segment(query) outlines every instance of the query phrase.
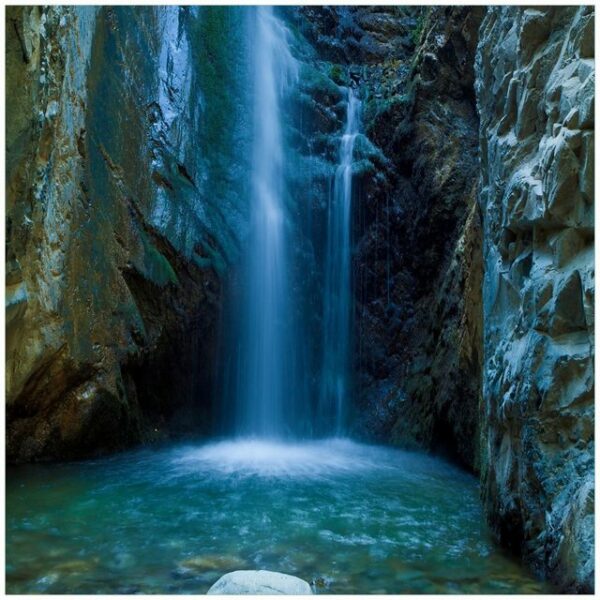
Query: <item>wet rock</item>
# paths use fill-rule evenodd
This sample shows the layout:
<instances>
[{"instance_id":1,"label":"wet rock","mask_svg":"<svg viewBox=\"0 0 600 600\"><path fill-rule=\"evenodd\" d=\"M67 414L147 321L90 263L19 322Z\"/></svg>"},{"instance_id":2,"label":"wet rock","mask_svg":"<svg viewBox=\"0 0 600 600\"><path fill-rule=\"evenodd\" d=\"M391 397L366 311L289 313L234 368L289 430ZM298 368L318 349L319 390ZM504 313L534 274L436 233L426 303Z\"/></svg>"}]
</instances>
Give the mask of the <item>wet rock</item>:
<instances>
[{"instance_id":1,"label":"wet rock","mask_svg":"<svg viewBox=\"0 0 600 600\"><path fill-rule=\"evenodd\" d=\"M416 47L401 56L391 57L363 85L368 89L364 118L366 134L388 161L377 168L379 178L363 177L361 184L363 190L361 220L356 252L358 324L357 338L361 340L359 394L362 432L407 447L417 447L447 451L474 471L479 468L479 413L481 370L481 304L480 289L482 273L480 211L477 203L478 155L478 119L474 99L474 58L483 9L455 8L427 8L414 24Z\"/></svg>"},{"instance_id":2,"label":"wet rock","mask_svg":"<svg viewBox=\"0 0 600 600\"><path fill-rule=\"evenodd\" d=\"M98 567L99 559L95 558L94 559L84 560L73 560L60 563L55 567L55 570L63 574L75 574L88 572Z\"/></svg>"},{"instance_id":3,"label":"wet rock","mask_svg":"<svg viewBox=\"0 0 600 600\"><path fill-rule=\"evenodd\" d=\"M312 589L308 583L296 577L276 572L261 570L257 571L234 571L223 576L209 589L208 594L229 594L236 595L240 594L273 595L312 595Z\"/></svg>"},{"instance_id":4,"label":"wet rock","mask_svg":"<svg viewBox=\"0 0 600 600\"><path fill-rule=\"evenodd\" d=\"M331 578L324 576L319 576L312 580L310 585L317 590L323 592L331 587L333 581Z\"/></svg>"},{"instance_id":5,"label":"wet rock","mask_svg":"<svg viewBox=\"0 0 600 600\"><path fill-rule=\"evenodd\" d=\"M209 555L200 555L182 560L178 565L183 569L194 571L228 571L232 569L239 569L247 566L247 561L239 557L235 556Z\"/></svg>"},{"instance_id":6,"label":"wet rock","mask_svg":"<svg viewBox=\"0 0 600 600\"><path fill-rule=\"evenodd\" d=\"M210 421L209 393L224 266L235 259L244 230L245 197L240 192L241 178L223 174L224 165L233 163L228 153L235 151L238 170L243 168L244 138L238 127L243 105L236 59L240 30L223 9L209 10L204 20L196 12L174 8L12 7L7 17L7 115L9 126L7 133L7 456L9 461L81 457L188 430L201 431ZM226 37L228 49L217 66L193 57L213 55ZM203 81L202 88L190 85L192 78Z\"/></svg>"},{"instance_id":7,"label":"wet rock","mask_svg":"<svg viewBox=\"0 0 600 600\"><path fill-rule=\"evenodd\" d=\"M372 6L350 7L329 7L303 6L292 10L293 19L322 59L338 64L376 64L391 58L402 56L414 48L413 32L416 26L416 20L420 12L419 7L382 7Z\"/></svg>"},{"instance_id":8,"label":"wet rock","mask_svg":"<svg viewBox=\"0 0 600 600\"><path fill-rule=\"evenodd\" d=\"M58 573L49 573L39 578L36 582L36 588L40 591L45 592L61 579Z\"/></svg>"}]
</instances>

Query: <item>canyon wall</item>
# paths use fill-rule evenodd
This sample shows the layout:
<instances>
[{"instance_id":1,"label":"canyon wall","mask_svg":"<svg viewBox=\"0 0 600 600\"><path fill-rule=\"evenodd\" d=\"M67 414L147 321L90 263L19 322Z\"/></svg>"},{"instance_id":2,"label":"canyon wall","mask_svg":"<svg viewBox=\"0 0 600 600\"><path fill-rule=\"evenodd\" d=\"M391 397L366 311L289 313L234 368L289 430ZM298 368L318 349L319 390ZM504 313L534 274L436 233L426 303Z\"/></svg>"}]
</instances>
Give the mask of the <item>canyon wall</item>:
<instances>
[{"instance_id":1,"label":"canyon wall","mask_svg":"<svg viewBox=\"0 0 600 600\"><path fill-rule=\"evenodd\" d=\"M14 7L7 17L7 343L7 453L9 461L60 459L86 456L172 435L214 433L221 407L224 361L222 322L231 317L227 303L239 296L239 266L248 229L253 110L249 10L208 7L128 8ZM286 177L291 194L287 234L293 237L292 286L313 341L307 360L307 386L316 389L320 323L319 257L312 241L323 237L324 213L345 114L344 88L292 22L289 42L299 62L300 76L283 132L293 153L286 157Z\"/></svg>"},{"instance_id":2,"label":"canyon wall","mask_svg":"<svg viewBox=\"0 0 600 600\"><path fill-rule=\"evenodd\" d=\"M360 212L356 226L355 282L357 310L357 401L361 417L358 427L359 434L407 447L433 449L449 454L474 471L479 467L479 417L481 378L481 219L477 200L478 162L478 119L475 102L473 65L483 9L439 7L418 10L396 21L396 32L404 29L406 42L374 60L362 83L365 95L364 132L384 158L375 178L368 173L361 180Z\"/></svg>"},{"instance_id":3,"label":"canyon wall","mask_svg":"<svg viewBox=\"0 0 600 600\"><path fill-rule=\"evenodd\" d=\"M364 145L372 148L366 161L358 145L355 170L359 191L355 200L356 400L355 434L400 445L442 451L482 474L485 513L500 542L521 556L539 576L552 579L562 591L593 590L593 483L593 275L593 18L591 8L536 9L436 7L429 10L367 7L354 9L303 8L305 35L316 49L325 71L358 83L363 101ZM342 35L348 44L335 43Z\"/></svg>"},{"instance_id":4,"label":"canyon wall","mask_svg":"<svg viewBox=\"0 0 600 600\"><path fill-rule=\"evenodd\" d=\"M220 272L237 257L247 210L243 188L245 112L237 64L242 48L243 14L230 16L222 9L164 8L12 7L7 10L7 364L7 456L10 461L83 456L162 436L167 429L206 430L210 425L210 385L221 295Z\"/></svg>"},{"instance_id":5,"label":"canyon wall","mask_svg":"<svg viewBox=\"0 0 600 600\"><path fill-rule=\"evenodd\" d=\"M285 163L295 230L293 290L312 340L306 386L317 389L327 202L343 129L347 85L359 89L363 134L356 139L354 173L355 402L352 433L366 439L443 452L482 476L485 510L500 541L565 590L590 591L593 587L593 342L594 270L593 192L594 98L593 12L592 8L366 7L303 7L282 8L300 76L284 132L292 152ZM212 388L223 369L219 325L226 295L236 293L237 268L247 232L251 113L248 81L245 9L174 7L8 7L6 24L7 122L7 199L6 350L7 454L10 461L81 457L171 435L214 431Z\"/></svg>"},{"instance_id":6,"label":"canyon wall","mask_svg":"<svg viewBox=\"0 0 600 600\"><path fill-rule=\"evenodd\" d=\"M485 505L491 523L503 544L520 551L535 571L556 581L565 590L591 592L594 584L594 125L594 16L592 7L518 9L505 7L489 10L482 25L476 66L478 105L480 115L481 177L480 207L484 218L484 317L483 436L485 440L482 478Z\"/></svg>"}]
</instances>

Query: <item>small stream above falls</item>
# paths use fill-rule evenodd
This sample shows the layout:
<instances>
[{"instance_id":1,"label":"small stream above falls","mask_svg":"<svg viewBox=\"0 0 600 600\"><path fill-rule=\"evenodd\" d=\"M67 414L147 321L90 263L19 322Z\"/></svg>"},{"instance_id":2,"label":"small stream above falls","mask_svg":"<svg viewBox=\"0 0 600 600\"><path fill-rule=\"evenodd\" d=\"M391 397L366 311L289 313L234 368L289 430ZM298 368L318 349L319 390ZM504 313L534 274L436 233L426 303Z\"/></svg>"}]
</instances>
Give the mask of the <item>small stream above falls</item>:
<instances>
[{"instance_id":1,"label":"small stream above falls","mask_svg":"<svg viewBox=\"0 0 600 600\"><path fill-rule=\"evenodd\" d=\"M100 460L60 465L9 468L7 494L7 592L12 593L204 593L224 573L238 569L266 569L286 572L316 583L317 593L538 593L550 591L493 544L484 522L476 479L449 463L424 455L334 439L308 443L284 444L256 441L222 441L200 446L188 445L135 451Z\"/></svg>"}]
</instances>

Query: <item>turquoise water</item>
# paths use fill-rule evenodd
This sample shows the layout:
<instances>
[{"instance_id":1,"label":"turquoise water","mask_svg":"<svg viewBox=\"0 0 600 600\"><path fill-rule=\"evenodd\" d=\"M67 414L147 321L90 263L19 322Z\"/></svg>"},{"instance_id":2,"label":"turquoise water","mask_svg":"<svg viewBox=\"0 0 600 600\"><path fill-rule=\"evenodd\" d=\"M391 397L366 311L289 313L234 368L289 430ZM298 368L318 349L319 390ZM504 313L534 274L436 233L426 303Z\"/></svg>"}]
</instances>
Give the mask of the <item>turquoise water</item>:
<instances>
[{"instance_id":1,"label":"turquoise water","mask_svg":"<svg viewBox=\"0 0 600 600\"><path fill-rule=\"evenodd\" d=\"M319 593L539 593L551 591L493 545L482 516L476 479L444 461L420 454L338 440L293 444L281 444L248 440L139 450L100 460L57 465L10 467L7 474L7 592L14 593L204 593L223 573L238 569L269 569L294 574L312 583Z\"/></svg>"}]
</instances>

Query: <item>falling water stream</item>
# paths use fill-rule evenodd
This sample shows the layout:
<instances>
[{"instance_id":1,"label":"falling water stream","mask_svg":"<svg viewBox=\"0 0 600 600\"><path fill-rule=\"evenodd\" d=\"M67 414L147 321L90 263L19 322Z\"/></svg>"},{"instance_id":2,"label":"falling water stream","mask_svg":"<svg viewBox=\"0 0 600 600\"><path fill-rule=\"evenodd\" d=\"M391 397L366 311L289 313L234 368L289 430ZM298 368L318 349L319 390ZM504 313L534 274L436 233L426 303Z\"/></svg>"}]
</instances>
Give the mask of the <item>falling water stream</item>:
<instances>
[{"instance_id":1,"label":"falling water stream","mask_svg":"<svg viewBox=\"0 0 600 600\"><path fill-rule=\"evenodd\" d=\"M237 309L244 312L236 398L236 434L277 437L291 433L298 397L294 392L302 387L296 383L298 368L296 362L300 337L294 326L295 312L290 283L290 253L286 231L289 227L286 205L287 193L284 176L285 151L282 130L282 103L298 76L298 67L288 48L285 28L273 14L272 7L263 6L256 9L254 17L253 55L254 87L254 129L251 207L251 231L245 268L246 298Z\"/></svg>"},{"instance_id":2,"label":"falling water stream","mask_svg":"<svg viewBox=\"0 0 600 600\"><path fill-rule=\"evenodd\" d=\"M323 324L322 363L319 418L327 431L339 435L343 433L345 412L344 407L350 393L349 387L351 360L351 317L352 301L351 278L351 216L353 187L352 182L352 169L354 145L359 131L359 119L360 103L351 87L348 92L346 123L340 146L340 162L336 171L328 208L327 221L327 236L323 310Z\"/></svg>"},{"instance_id":3,"label":"falling water stream","mask_svg":"<svg viewBox=\"0 0 600 600\"><path fill-rule=\"evenodd\" d=\"M270 7L258 7L249 15L254 91L254 138L250 188L251 228L243 267L244 293L230 354L235 355L233 437L209 443L148 448L94 461L56 465L9 468L7 483L7 590L12 593L204 593L224 573L238 569L267 569L294 574L311 582L316 593L369 593L542 592L548 590L493 544L481 512L477 479L446 462L420 454L360 444L345 439L304 440L293 427L307 402L298 359L304 351L291 282L290 215L285 176L285 103L300 73L287 43L289 33ZM324 434L337 435L343 433L345 406L350 390L350 374L352 158L359 129L360 103L353 90L348 90L347 115L328 213L325 274L323 348L319 417L324 421Z\"/></svg>"}]
</instances>

